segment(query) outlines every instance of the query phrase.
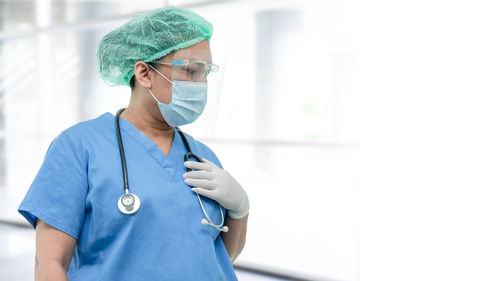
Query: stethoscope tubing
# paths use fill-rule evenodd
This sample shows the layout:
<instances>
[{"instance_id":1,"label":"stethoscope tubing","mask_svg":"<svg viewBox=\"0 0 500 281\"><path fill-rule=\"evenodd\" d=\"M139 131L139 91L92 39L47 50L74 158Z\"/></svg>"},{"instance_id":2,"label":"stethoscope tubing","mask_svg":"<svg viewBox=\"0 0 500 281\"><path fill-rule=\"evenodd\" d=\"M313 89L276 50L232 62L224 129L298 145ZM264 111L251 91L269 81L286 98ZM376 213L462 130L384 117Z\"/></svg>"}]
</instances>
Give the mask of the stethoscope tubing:
<instances>
[{"instance_id":1,"label":"stethoscope tubing","mask_svg":"<svg viewBox=\"0 0 500 281\"><path fill-rule=\"evenodd\" d=\"M124 150L121 136L121 132L119 124L119 115L127 108L122 108L116 113L115 120L115 126L121 159L124 188L125 194L120 198L118 202L118 206L121 212L125 214L131 214L135 213L138 209L140 205L140 201L138 196L130 193L133 199L137 200L139 204L134 210L126 210L125 206L121 206L123 197L129 193L128 177L125 154ZM215 225L211 220L207 214L202 201L198 193L196 193L206 219L202 219L201 223L205 225L209 225L221 231L225 232L229 231L227 226L223 226L224 222L224 217L221 205L219 202L219 207L221 215L222 220L220 225ZM191 148L187 139L183 132L177 127L175 127L182 139L182 141L187 151L184 156L184 161L188 161L189 157L193 157L199 162L203 162L201 158L192 152ZM186 167L188 172L192 171L192 169Z\"/></svg>"},{"instance_id":2,"label":"stethoscope tubing","mask_svg":"<svg viewBox=\"0 0 500 281\"><path fill-rule=\"evenodd\" d=\"M124 186L124 190L127 195L129 192L128 177L125 154L122 141L121 132L119 122L119 115L127 108L121 108L117 113L115 119L115 125L116 133L118 141L121 160Z\"/></svg>"}]
</instances>

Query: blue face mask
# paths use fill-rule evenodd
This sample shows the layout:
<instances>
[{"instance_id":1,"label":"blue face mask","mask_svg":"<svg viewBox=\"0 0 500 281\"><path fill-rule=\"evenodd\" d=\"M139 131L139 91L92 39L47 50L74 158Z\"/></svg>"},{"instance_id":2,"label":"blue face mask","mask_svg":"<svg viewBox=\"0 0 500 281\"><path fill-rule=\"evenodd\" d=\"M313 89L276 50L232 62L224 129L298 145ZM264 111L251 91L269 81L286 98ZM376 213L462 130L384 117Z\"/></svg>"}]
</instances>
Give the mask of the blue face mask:
<instances>
[{"instance_id":1,"label":"blue face mask","mask_svg":"<svg viewBox=\"0 0 500 281\"><path fill-rule=\"evenodd\" d=\"M151 66L158 73L167 80L172 83L172 101L168 104L162 103L154 96L150 89L147 89L157 102L161 113L166 122L173 127L189 124L195 121L202 113L206 104L207 98L207 83L175 80L171 81L161 73L153 67Z\"/></svg>"}]
</instances>

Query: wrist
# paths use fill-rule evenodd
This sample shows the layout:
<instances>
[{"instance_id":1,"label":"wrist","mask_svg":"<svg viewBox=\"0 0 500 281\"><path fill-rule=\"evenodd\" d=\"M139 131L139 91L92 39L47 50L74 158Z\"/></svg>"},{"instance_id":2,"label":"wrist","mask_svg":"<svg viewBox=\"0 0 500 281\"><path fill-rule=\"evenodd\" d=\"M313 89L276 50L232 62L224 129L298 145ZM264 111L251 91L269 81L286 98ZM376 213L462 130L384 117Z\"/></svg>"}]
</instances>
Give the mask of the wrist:
<instances>
[{"instance_id":1,"label":"wrist","mask_svg":"<svg viewBox=\"0 0 500 281\"><path fill-rule=\"evenodd\" d=\"M249 213L249 209L250 207L248 198L245 193L245 196L243 202L239 208L235 210L228 210L228 214L231 218L236 219L240 219L244 217Z\"/></svg>"}]
</instances>

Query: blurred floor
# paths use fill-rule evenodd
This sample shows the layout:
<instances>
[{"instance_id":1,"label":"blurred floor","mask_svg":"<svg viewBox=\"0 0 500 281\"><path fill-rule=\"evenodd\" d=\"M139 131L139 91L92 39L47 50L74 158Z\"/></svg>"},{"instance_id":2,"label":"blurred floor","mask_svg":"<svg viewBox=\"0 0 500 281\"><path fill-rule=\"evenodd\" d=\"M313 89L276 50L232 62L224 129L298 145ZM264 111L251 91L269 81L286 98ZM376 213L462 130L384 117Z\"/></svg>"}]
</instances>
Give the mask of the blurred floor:
<instances>
[{"instance_id":1,"label":"blurred floor","mask_svg":"<svg viewBox=\"0 0 500 281\"><path fill-rule=\"evenodd\" d=\"M32 229L28 228L5 225L0 223L0 280L7 281L33 281L34 259L35 252L34 249L34 245L35 233ZM279 281L287 279L273 278L236 270L236 273L240 281Z\"/></svg>"}]
</instances>

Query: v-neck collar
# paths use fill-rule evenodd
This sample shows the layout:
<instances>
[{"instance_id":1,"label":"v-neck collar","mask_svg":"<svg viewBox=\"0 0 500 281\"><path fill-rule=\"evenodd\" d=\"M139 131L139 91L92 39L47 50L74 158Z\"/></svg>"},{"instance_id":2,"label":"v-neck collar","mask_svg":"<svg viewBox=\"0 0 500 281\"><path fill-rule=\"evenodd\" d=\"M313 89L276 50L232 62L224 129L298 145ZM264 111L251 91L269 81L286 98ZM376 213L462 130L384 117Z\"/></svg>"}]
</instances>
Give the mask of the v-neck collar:
<instances>
[{"instance_id":1,"label":"v-neck collar","mask_svg":"<svg viewBox=\"0 0 500 281\"><path fill-rule=\"evenodd\" d=\"M138 143L144 147L149 153L157 162L169 175L173 177L175 176L176 168L179 164L183 162L182 142L181 137L176 129L174 129L175 132L171 148L167 157L163 152L154 141L153 141L146 135L136 127L132 123L127 120L120 117L119 119L120 125L120 129L122 133L124 132L134 139ZM109 112L105 113L105 117L112 122L114 127L115 120L115 116Z\"/></svg>"}]
</instances>

